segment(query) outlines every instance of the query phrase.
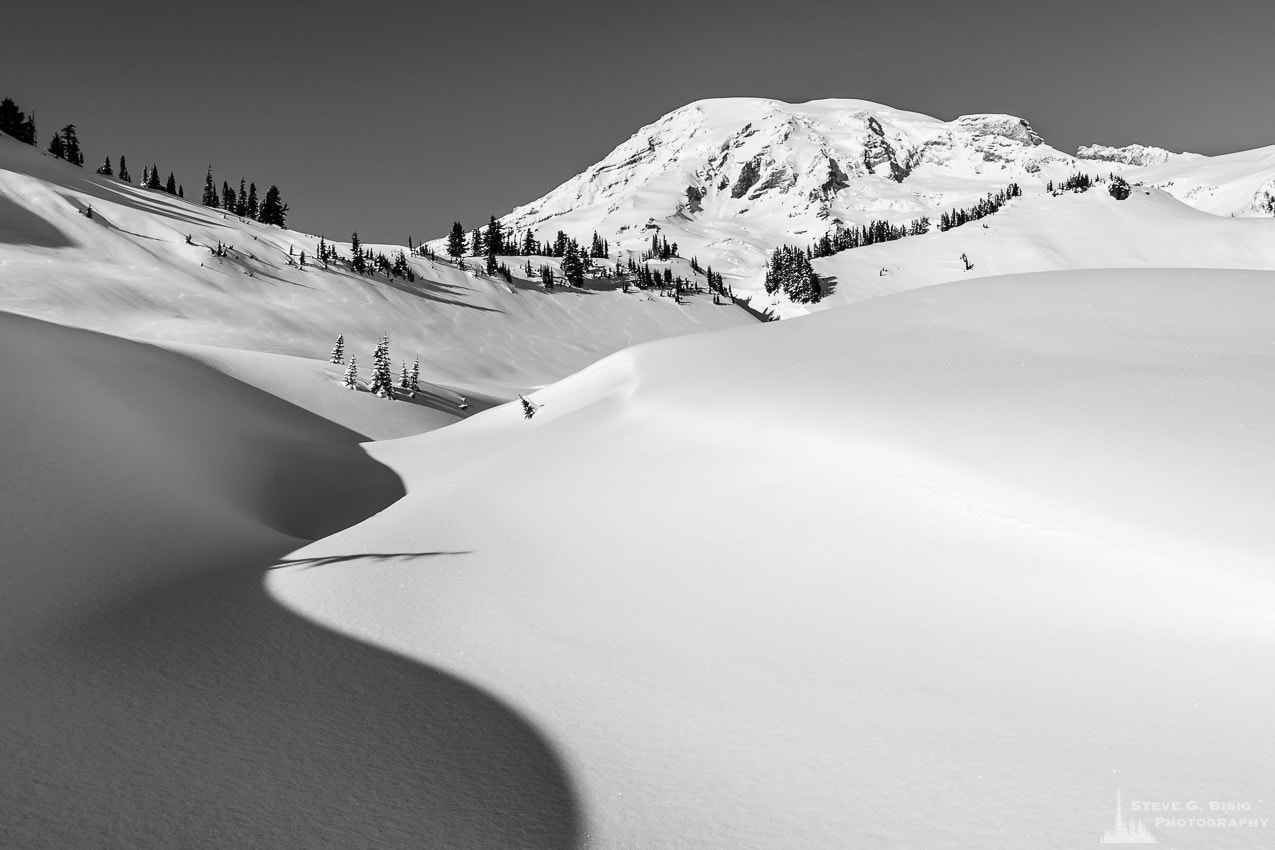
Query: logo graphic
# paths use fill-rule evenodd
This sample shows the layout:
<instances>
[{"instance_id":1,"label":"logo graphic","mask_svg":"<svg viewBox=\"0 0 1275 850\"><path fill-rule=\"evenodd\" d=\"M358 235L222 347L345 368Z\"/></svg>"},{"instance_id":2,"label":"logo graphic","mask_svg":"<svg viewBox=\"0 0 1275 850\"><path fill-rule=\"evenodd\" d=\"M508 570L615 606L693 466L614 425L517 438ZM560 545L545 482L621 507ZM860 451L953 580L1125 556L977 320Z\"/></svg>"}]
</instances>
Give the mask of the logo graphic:
<instances>
[{"instance_id":1,"label":"logo graphic","mask_svg":"<svg viewBox=\"0 0 1275 850\"><path fill-rule=\"evenodd\" d=\"M1114 828L1104 831L1099 843L1105 845L1153 844L1157 843L1154 837L1147 829L1141 820L1135 819L1125 820L1120 789L1118 788L1117 798L1115 824Z\"/></svg>"}]
</instances>

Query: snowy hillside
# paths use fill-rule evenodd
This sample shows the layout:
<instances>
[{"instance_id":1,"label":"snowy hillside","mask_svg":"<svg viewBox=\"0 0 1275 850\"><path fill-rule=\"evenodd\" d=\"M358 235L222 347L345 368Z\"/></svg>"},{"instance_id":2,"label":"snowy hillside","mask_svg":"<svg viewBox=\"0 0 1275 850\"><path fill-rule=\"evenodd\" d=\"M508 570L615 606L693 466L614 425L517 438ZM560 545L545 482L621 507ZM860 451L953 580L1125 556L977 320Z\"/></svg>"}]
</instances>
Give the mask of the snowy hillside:
<instances>
[{"instance_id":1,"label":"snowy hillside","mask_svg":"<svg viewBox=\"0 0 1275 850\"><path fill-rule=\"evenodd\" d=\"M780 315L795 315L934 284L1025 272L1109 268L1275 269L1275 219L1218 217L1187 206L1161 190L1136 188L1127 200L1117 201L1101 185L1085 193L1033 194L1017 199L990 217L942 232L857 248L813 261L831 294L818 305L788 305L780 297L756 299ZM967 270L961 256L967 257L972 267Z\"/></svg>"},{"instance_id":2,"label":"snowy hillside","mask_svg":"<svg viewBox=\"0 0 1275 850\"><path fill-rule=\"evenodd\" d=\"M1266 711L1275 694L1275 531L1272 527L1275 405L1265 387L1275 366L1275 273L1107 270L1010 277L922 289L784 323L650 344L614 356L531 397L543 407L530 422L515 408L494 409L447 430L372 446L372 456L404 477L409 495L371 520L288 556L296 565L270 573L270 592L297 612L335 630L481 685L544 731L577 789L586 847L1080 847L1097 843L1119 785L1160 800L1265 789L1275 746ZM1253 831L1200 833L1156 832L1175 848L1253 848Z\"/></svg>"},{"instance_id":3,"label":"snowy hillside","mask_svg":"<svg viewBox=\"0 0 1275 850\"><path fill-rule=\"evenodd\" d=\"M319 236L272 227L93 174L0 135L0 309L145 340L238 349L317 360L310 378L338 381L342 370L324 363L338 334L343 334L367 371L378 336L389 333L395 365L420 355L424 379L467 394L478 393L508 398L518 391L555 380L625 346L667 336L752 323L756 320L732 305L714 305L708 297L689 298L681 305L640 293L562 288L547 294L536 284L516 278L513 283L461 271L446 263L410 258L417 281L355 275L340 263L326 271L314 262ZM393 255L399 247L373 245L369 248ZM341 254L349 258L349 243L336 241ZM298 265L302 250L310 258L305 269ZM226 246L225 257L214 254L218 244Z\"/></svg>"},{"instance_id":4,"label":"snowy hillside","mask_svg":"<svg viewBox=\"0 0 1275 850\"><path fill-rule=\"evenodd\" d=\"M1222 216L1275 216L1275 145L1263 148L1195 160L1177 161L1124 171L1124 175L1130 180L1161 188L1193 207Z\"/></svg>"}]
</instances>

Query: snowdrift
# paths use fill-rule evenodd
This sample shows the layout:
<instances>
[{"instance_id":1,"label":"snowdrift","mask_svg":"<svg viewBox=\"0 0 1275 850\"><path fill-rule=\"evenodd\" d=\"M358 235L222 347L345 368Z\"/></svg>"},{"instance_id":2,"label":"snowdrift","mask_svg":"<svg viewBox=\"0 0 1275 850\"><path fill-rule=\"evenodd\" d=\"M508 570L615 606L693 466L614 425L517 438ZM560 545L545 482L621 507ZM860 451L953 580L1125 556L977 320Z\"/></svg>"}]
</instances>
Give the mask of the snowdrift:
<instances>
[{"instance_id":1,"label":"snowdrift","mask_svg":"<svg viewBox=\"0 0 1275 850\"><path fill-rule=\"evenodd\" d=\"M1010 201L1002 210L983 219L948 230L844 251L813 262L831 295L818 305L808 306L776 303L775 313L797 315L929 285L990 276L1077 269L1146 268L1215 268L1275 270L1275 219L1221 217L1197 210L1159 189L1138 186L1127 200L1116 201L1102 184L1082 194L1032 194ZM973 267L967 271L961 255L967 256Z\"/></svg>"},{"instance_id":2,"label":"snowdrift","mask_svg":"<svg viewBox=\"0 0 1275 850\"><path fill-rule=\"evenodd\" d=\"M0 561L0 847L419 846L423 834L436 846L570 846L576 832L573 790L544 737L500 700L444 672L340 636L287 613L261 587L264 572L297 546L366 518L404 493L399 476L367 457L356 434L179 355L153 347L0 313L0 470Z\"/></svg>"},{"instance_id":3,"label":"snowdrift","mask_svg":"<svg viewBox=\"0 0 1275 850\"><path fill-rule=\"evenodd\" d=\"M296 565L270 573L271 593L313 621L451 673L492 693L546 731L578 792L586 846L1071 848L1096 843L1109 826L1117 790L1148 800L1267 800L1275 741L1267 714L1275 689L1275 531L1272 527L1275 401L1265 389L1275 368L1275 273L1147 270L1039 274L931 287L779 324L637 346L531 396L542 407L531 421L513 404L430 434L370 446L371 455L403 476L408 495L370 520L290 555ZM1264 840L1251 829L1195 830L1148 823L1151 832L1176 847L1251 848Z\"/></svg>"}]
</instances>

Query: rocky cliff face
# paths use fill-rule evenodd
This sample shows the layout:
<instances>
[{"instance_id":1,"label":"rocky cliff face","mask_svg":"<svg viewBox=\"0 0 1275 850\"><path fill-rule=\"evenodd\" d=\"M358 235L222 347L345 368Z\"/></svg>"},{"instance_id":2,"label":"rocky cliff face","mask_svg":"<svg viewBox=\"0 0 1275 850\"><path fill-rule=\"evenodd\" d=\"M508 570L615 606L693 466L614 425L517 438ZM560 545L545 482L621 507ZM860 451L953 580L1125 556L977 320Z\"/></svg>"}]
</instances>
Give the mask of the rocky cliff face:
<instances>
[{"instance_id":1,"label":"rocky cliff face","mask_svg":"<svg viewBox=\"0 0 1275 850\"><path fill-rule=\"evenodd\" d=\"M1183 153L1174 153L1162 148L1134 144L1118 148L1100 145L1081 146L1077 151L1076 158L1083 160L1092 160L1132 166L1148 166L1161 165L1174 161L1182 161L1199 157L1195 154Z\"/></svg>"}]
</instances>

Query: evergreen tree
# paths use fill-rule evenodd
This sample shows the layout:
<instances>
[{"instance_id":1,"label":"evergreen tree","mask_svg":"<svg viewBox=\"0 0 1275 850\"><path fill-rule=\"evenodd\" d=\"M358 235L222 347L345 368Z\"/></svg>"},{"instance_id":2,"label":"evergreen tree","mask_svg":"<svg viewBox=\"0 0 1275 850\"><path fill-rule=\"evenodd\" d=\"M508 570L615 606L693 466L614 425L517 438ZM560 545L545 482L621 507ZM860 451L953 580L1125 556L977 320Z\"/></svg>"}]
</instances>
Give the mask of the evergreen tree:
<instances>
[{"instance_id":1,"label":"evergreen tree","mask_svg":"<svg viewBox=\"0 0 1275 850\"><path fill-rule=\"evenodd\" d=\"M83 155L80 150L76 134L75 124L68 124L54 135L49 144L48 152L55 157L66 161L77 166L83 166Z\"/></svg>"},{"instance_id":2,"label":"evergreen tree","mask_svg":"<svg viewBox=\"0 0 1275 850\"><path fill-rule=\"evenodd\" d=\"M220 205L217 192L211 170L211 164L209 164L206 174L206 178L201 201L202 205L217 209Z\"/></svg>"},{"instance_id":3,"label":"evergreen tree","mask_svg":"<svg viewBox=\"0 0 1275 850\"><path fill-rule=\"evenodd\" d=\"M405 391L410 391L410 378L408 368L405 361L401 361L400 380L399 387Z\"/></svg>"},{"instance_id":4,"label":"evergreen tree","mask_svg":"<svg viewBox=\"0 0 1275 850\"><path fill-rule=\"evenodd\" d=\"M366 259L362 250L360 241L357 232L352 234L351 259L351 269L359 274L364 274L367 269Z\"/></svg>"},{"instance_id":5,"label":"evergreen tree","mask_svg":"<svg viewBox=\"0 0 1275 850\"><path fill-rule=\"evenodd\" d=\"M162 188L158 174L157 166L152 164L149 174L149 178L146 185L146 188L156 190L161 190Z\"/></svg>"},{"instance_id":6,"label":"evergreen tree","mask_svg":"<svg viewBox=\"0 0 1275 850\"><path fill-rule=\"evenodd\" d=\"M342 364L344 356L344 339L343 334L338 336L335 344L330 356L330 363L335 364Z\"/></svg>"},{"instance_id":7,"label":"evergreen tree","mask_svg":"<svg viewBox=\"0 0 1275 850\"><path fill-rule=\"evenodd\" d=\"M127 169L126 162L124 155L121 155L119 169L119 179L124 182L131 183L131 176Z\"/></svg>"},{"instance_id":8,"label":"evergreen tree","mask_svg":"<svg viewBox=\"0 0 1275 850\"><path fill-rule=\"evenodd\" d=\"M179 184L177 193L178 197L184 199L184 187Z\"/></svg>"},{"instance_id":9,"label":"evergreen tree","mask_svg":"<svg viewBox=\"0 0 1275 850\"><path fill-rule=\"evenodd\" d=\"M247 190L245 180L241 178L239 190L236 196L236 202L234 212L239 217L247 216L248 206Z\"/></svg>"},{"instance_id":10,"label":"evergreen tree","mask_svg":"<svg viewBox=\"0 0 1275 850\"><path fill-rule=\"evenodd\" d=\"M389 343L388 336L382 336L374 354L373 378L370 391L381 398L394 399L390 364Z\"/></svg>"},{"instance_id":11,"label":"evergreen tree","mask_svg":"<svg viewBox=\"0 0 1275 850\"><path fill-rule=\"evenodd\" d=\"M358 378L357 371L356 358L352 356L344 376L343 384L347 389L356 390Z\"/></svg>"},{"instance_id":12,"label":"evergreen tree","mask_svg":"<svg viewBox=\"0 0 1275 850\"><path fill-rule=\"evenodd\" d=\"M1131 194L1131 189L1130 185L1123 177L1115 176L1111 181L1109 188L1109 194L1117 200L1124 200L1129 198Z\"/></svg>"},{"instance_id":13,"label":"evergreen tree","mask_svg":"<svg viewBox=\"0 0 1275 850\"><path fill-rule=\"evenodd\" d=\"M457 220L453 225L447 240L447 250L448 254L454 261L458 261L464 254L465 248L465 236L464 229L461 223Z\"/></svg>"},{"instance_id":14,"label":"evergreen tree","mask_svg":"<svg viewBox=\"0 0 1275 850\"><path fill-rule=\"evenodd\" d=\"M485 252L485 244L481 232L476 228L472 231L471 238L471 255L476 256L483 256Z\"/></svg>"},{"instance_id":15,"label":"evergreen tree","mask_svg":"<svg viewBox=\"0 0 1275 850\"><path fill-rule=\"evenodd\" d=\"M822 288L805 251L788 246L782 246L772 254L765 273L764 286L766 292L771 295L780 290L794 303L816 303L822 298Z\"/></svg>"},{"instance_id":16,"label":"evergreen tree","mask_svg":"<svg viewBox=\"0 0 1275 850\"><path fill-rule=\"evenodd\" d=\"M113 172L109 156L106 156L103 163L96 171L97 174L105 176L112 176Z\"/></svg>"},{"instance_id":17,"label":"evergreen tree","mask_svg":"<svg viewBox=\"0 0 1275 850\"><path fill-rule=\"evenodd\" d=\"M286 227L286 216L289 210L288 205L282 202L279 189L273 184L267 189L264 201L261 205L258 215L258 221L264 224Z\"/></svg>"},{"instance_id":18,"label":"evergreen tree","mask_svg":"<svg viewBox=\"0 0 1275 850\"><path fill-rule=\"evenodd\" d=\"M485 245L487 254L492 256L506 253L505 246L503 229L499 221L493 215L490 218L485 237L486 241Z\"/></svg>"},{"instance_id":19,"label":"evergreen tree","mask_svg":"<svg viewBox=\"0 0 1275 850\"><path fill-rule=\"evenodd\" d=\"M177 188L174 174L170 172L165 185L165 190L169 195L177 195Z\"/></svg>"},{"instance_id":20,"label":"evergreen tree","mask_svg":"<svg viewBox=\"0 0 1275 850\"><path fill-rule=\"evenodd\" d=\"M34 111L27 118L25 122L22 126L22 132L18 139L19 140L31 146L38 144L36 140L37 134Z\"/></svg>"},{"instance_id":21,"label":"evergreen tree","mask_svg":"<svg viewBox=\"0 0 1275 850\"><path fill-rule=\"evenodd\" d=\"M233 213L235 205L235 194L227 182L223 180L221 195L221 207L229 212Z\"/></svg>"},{"instance_id":22,"label":"evergreen tree","mask_svg":"<svg viewBox=\"0 0 1275 850\"><path fill-rule=\"evenodd\" d=\"M416 392L420 391L419 381L420 377L420 368L419 357L417 357L414 362L409 378L409 387L414 398Z\"/></svg>"},{"instance_id":23,"label":"evergreen tree","mask_svg":"<svg viewBox=\"0 0 1275 850\"><path fill-rule=\"evenodd\" d=\"M22 133L22 128L25 120L25 116L12 99L7 97L0 101L0 132L18 139Z\"/></svg>"},{"instance_id":24,"label":"evergreen tree","mask_svg":"<svg viewBox=\"0 0 1275 850\"><path fill-rule=\"evenodd\" d=\"M254 219L259 219L260 209L259 201L255 182L249 184L248 197L246 207L247 216Z\"/></svg>"},{"instance_id":25,"label":"evergreen tree","mask_svg":"<svg viewBox=\"0 0 1275 850\"><path fill-rule=\"evenodd\" d=\"M579 287L583 285L584 275L584 265L573 240L566 244L561 265L562 274L568 284Z\"/></svg>"}]
</instances>

